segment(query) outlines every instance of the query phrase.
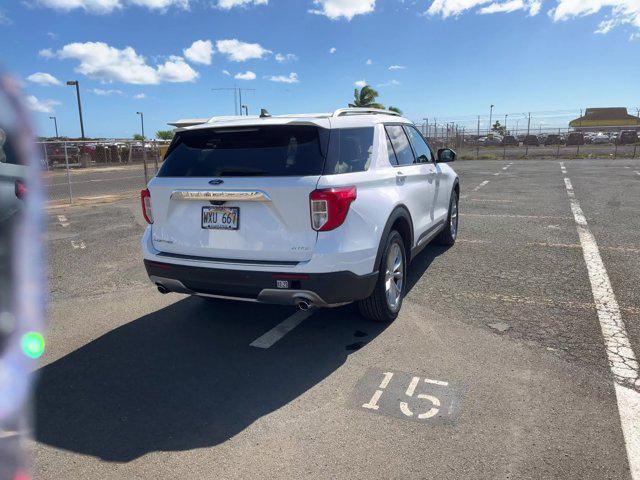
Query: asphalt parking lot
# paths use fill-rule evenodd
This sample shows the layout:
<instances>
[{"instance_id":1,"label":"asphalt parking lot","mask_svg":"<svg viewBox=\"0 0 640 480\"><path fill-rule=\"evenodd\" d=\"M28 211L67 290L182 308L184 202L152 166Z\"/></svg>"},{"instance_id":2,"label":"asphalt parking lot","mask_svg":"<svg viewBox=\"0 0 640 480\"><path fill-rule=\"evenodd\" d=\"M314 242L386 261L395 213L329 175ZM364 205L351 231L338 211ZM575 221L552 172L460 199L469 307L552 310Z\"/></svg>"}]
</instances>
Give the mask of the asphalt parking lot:
<instances>
[{"instance_id":1,"label":"asphalt parking lot","mask_svg":"<svg viewBox=\"0 0 640 480\"><path fill-rule=\"evenodd\" d=\"M352 306L306 313L279 306L232 303L158 293L145 276L138 245L144 226L135 194L140 180L114 178L130 174L118 170L111 181L97 182L100 194L123 194L117 201L50 207L46 210L51 323L35 395L34 474L38 479L207 478L257 478L626 479L640 464L640 382L634 354L640 351L640 160L513 160L459 161L452 165L461 177L460 231L453 248L429 247L416 258L409 271L409 291L399 318L388 326L363 321Z\"/></svg>"}]
</instances>

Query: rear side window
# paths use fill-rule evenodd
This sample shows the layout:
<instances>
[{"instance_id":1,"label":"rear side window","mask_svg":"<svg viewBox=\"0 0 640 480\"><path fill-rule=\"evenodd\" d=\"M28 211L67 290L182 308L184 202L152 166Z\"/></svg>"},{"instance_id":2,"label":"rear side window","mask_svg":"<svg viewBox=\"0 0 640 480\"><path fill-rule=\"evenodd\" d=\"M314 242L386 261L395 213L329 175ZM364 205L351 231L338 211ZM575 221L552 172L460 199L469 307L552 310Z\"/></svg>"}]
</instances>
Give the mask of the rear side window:
<instances>
[{"instance_id":1,"label":"rear side window","mask_svg":"<svg viewBox=\"0 0 640 480\"><path fill-rule=\"evenodd\" d=\"M213 177L236 176L296 176L321 175L325 159L328 139L327 130L313 126L270 125L264 126L214 129L184 131L177 134L158 173L158 177Z\"/></svg>"},{"instance_id":2,"label":"rear side window","mask_svg":"<svg viewBox=\"0 0 640 480\"><path fill-rule=\"evenodd\" d=\"M430 149L426 142L420 133L413 127L407 126L405 128L416 155L418 163L427 163L433 160L432 154Z\"/></svg>"},{"instance_id":3,"label":"rear side window","mask_svg":"<svg viewBox=\"0 0 640 480\"><path fill-rule=\"evenodd\" d=\"M354 128L332 129L331 134L329 153L324 172L327 175L366 171L370 164L373 154L374 127L364 127L362 128Z\"/></svg>"},{"instance_id":4,"label":"rear side window","mask_svg":"<svg viewBox=\"0 0 640 480\"><path fill-rule=\"evenodd\" d=\"M399 166L404 166L414 164L414 155L407 137L401 125L387 125L385 127L395 153Z\"/></svg>"}]
</instances>

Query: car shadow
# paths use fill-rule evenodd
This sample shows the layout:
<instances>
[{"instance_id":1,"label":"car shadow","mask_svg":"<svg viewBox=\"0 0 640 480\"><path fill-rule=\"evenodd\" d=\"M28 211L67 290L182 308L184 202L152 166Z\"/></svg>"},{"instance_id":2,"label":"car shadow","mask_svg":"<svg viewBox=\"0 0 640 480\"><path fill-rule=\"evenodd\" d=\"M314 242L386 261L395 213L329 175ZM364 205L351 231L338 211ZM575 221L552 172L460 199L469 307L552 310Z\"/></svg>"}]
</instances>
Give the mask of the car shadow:
<instances>
[{"instance_id":1,"label":"car shadow","mask_svg":"<svg viewBox=\"0 0 640 480\"><path fill-rule=\"evenodd\" d=\"M423 276L429 267L436 258L448 251L452 247L436 245L432 243L426 247L412 260L407 273L407 287L404 294L407 295L416 285Z\"/></svg>"},{"instance_id":2,"label":"car shadow","mask_svg":"<svg viewBox=\"0 0 640 480\"><path fill-rule=\"evenodd\" d=\"M298 397L333 373L344 363L350 352L364 346L382 332L386 326L363 320L352 306L318 311L269 349L250 347L251 342L292 314L294 310L284 307L215 301L193 297L184 299L115 329L39 370L35 394L36 440L51 446L115 462L127 462L153 451L177 451L214 446L234 436L263 416L280 408Z\"/></svg>"}]
</instances>

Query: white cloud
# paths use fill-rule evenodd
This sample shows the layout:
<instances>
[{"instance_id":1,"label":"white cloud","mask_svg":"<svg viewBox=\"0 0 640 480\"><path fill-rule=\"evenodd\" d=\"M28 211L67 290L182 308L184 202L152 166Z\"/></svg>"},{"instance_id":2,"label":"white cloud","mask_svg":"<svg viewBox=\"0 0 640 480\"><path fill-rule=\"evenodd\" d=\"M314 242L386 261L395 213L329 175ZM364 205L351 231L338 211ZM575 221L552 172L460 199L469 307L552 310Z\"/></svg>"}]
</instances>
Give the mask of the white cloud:
<instances>
[{"instance_id":1,"label":"white cloud","mask_svg":"<svg viewBox=\"0 0 640 480\"><path fill-rule=\"evenodd\" d=\"M507 13L521 10L528 11L529 15L533 16L538 14L542 5L542 0L502 0L498 1L490 0L434 0L426 13L433 16L440 15L444 18L452 16L457 16L468 10L483 6L476 12L480 14Z\"/></svg>"},{"instance_id":2,"label":"white cloud","mask_svg":"<svg viewBox=\"0 0 640 480\"><path fill-rule=\"evenodd\" d=\"M183 50L183 53L186 58L192 62L200 64L209 65L211 64L213 53L213 48L211 40L197 40L188 48Z\"/></svg>"},{"instance_id":3,"label":"white cloud","mask_svg":"<svg viewBox=\"0 0 640 480\"><path fill-rule=\"evenodd\" d=\"M406 67L402 65L392 65L388 67L388 70L391 71L403 70L407 68Z\"/></svg>"},{"instance_id":4,"label":"white cloud","mask_svg":"<svg viewBox=\"0 0 640 480\"><path fill-rule=\"evenodd\" d=\"M270 81L280 83L289 83L287 84L299 83L299 79L297 73L293 72L291 72L288 77L283 75L275 76L270 76L264 77Z\"/></svg>"},{"instance_id":5,"label":"white cloud","mask_svg":"<svg viewBox=\"0 0 640 480\"><path fill-rule=\"evenodd\" d=\"M33 83L43 86L59 86L63 84L56 78L52 75L48 73L41 72L37 72L32 74L27 77L27 80Z\"/></svg>"},{"instance_id":6,"label":"white cloud","mask_svg":"<svg viewBox=\"0 0 640 480\"><path fill-rule=\"evenodd\" d=\"M275 56L275 60L280 63L283 63L289 61L294 61L298 60L298 57L294 54L290 53L286 54L278 53Z\"/></svg>"},{"instance_id":7,"label":"white cloud","mask_svg":"<svg viewBox=\"0 0 640 480\"><path fill-rule=\"evenodd\" d=\"M634 32L636 33L632 33L629 38L629 41L635 41L640 40L640 32Z\"/></svg>"},{"instance_id":8,"label":"white cloud","mask_svg":"<svg viewBox=\"0 0 640 480\"><path fill-rule=\"evenodd\" d=\"M137 54L132 47L120 49L108 45L102 42L87 42L85 43L74 43L66 45L56 53L57 57L64 59L74 59L80 62L75 71L88 77L107 83L116 81L131 84L157 84L165 82L185 82L194 81L200 75L179 56L172 56L164 63L155 67L148 65L144 57Z\"/></svg>"},{"instance_id":9,"label":"white cloud","mask_svg":"<svg viewBox=\"0 0 640 480\"><path fill-rule=\"evenodd\" d=\"M250 71L246 71L245 73L237 73L234 77L235 79L244 80L254 80L256 79L256 75L254 72Z\"/></svg>"},{"instance_id":10,"label":"white cloud","mask_svg":"<svg viewBox=\"0 0 640 480\"><path fill-rule=\"evenodd\" d=\"M11 25L13 22L7 15L5 11L1 9L0 10L0 26L4 26Z\"/></svg>"},{"instance_id":11,"label":"white cloud","mask_svg":"<svg viewBox=\"0 0 640 480\"><path fill-rule=\"evenodd\" d=\"M49 38L54 39L55 39L59 36L56 33L52 32L47 32L46 34Z\"/></svg>"},{"instance_id":12,"label":"white cloud","mask_svg":"<svg viewBox=\"0 0 640 480\"><path fill-rule=\"evenodd\" d=\"M242 42L236 39L225 39L216 42L216 47L219 52L227 56L229 60L236 62L242 62L251 59L260 59L273 52L264 48L260 44L254 43L248 43Z\"/></svg>"},{"instance_id":13,"label":"white cloud","mask_svg":"<svg viewBox=\"0 0 640 480\"><path fill-rule=\"evenodd\" d=\"M598 26L596 33L605 34L617 27L623 25L630 25L636 28L640 29L640 1L636 0L557 0L558 5L548 13L554 21L563 21L582 16L596 14L603 10L607 11L609 15L607 19L602 21Z\"/></svg>"},{"instance_id":14,"label":"white cloud","mask_svg":"<svg viewBox=\"0 0 640 480\"><path fill-rule=\"evenodd\" d=\"M228 10L235 7L246 7L252 5L267 5L269 0L218 0L216 5L218 8Z\"/></svg>"},{"instance_id":15,"label":"white cloud","mask_svg":"<svg viewBox=\"0 0 640 480\"><path fill-rule=\"evenodd\" d=\"M133 96L134 99L143 99L147 98L147 95L144 93L138 93Z\"/></svg>"},{"instance_id":16,"label":"white cloud","mask_svg":"<svg viewBox=\"0 0 640 480\"><path fill-rule=\"evenodd\" d=\"M56 56L50 48L45 48L47 49L41 49L38 53L39 56L45 58L52 58Z\"/></svg>"},{"instance_id":17,"label":"white cloud","mask_svg":"<svg viewBox=\"0 0 640 480\"><path fill-rule=\"evenodd\" d=\"M230 76L231 74L228 70L224 69L226 70L222 70L222 73L227 76Z\"/></svg>"},{"instance_id":18,"label":"white cloud","mask_svg":"<svg viewBox=\"0 0 640 480\"><path fill-rule=\"evenodd\" d=\"M332 20L336 20L343 17L349 21L356 15L372 13L374 11L376 0L313 0L314 4L319 8L310 10L310 13L326 16Z\"/></svg>"},{"instance_id":19,"label":"white cloud","mask_svg":"<svg viewBox=\"0 0 640 480\"><path fill-rule=\"evenodd\" d=\"M389 81L384 83L378 84L378 87L382 87L395 86L402 85L400 84L402 83L397 80L393 79Z\"/></svg>"},{"instance_id":20,"label":"white cloud","mask_svg":"<svg viewBox=\"0 0 640 480\"><path fill-rule=\"evenodd\" d=\"M331 54L335 54L337 51L338 50L334 47L332 47L331 49L330 47L329 53Z\"/></svg>"},{"instance_id":21,"label":"white cloud","mask_svg":"<svg viewBox=\"0 0 640 480\"><path fill-rule=\"evenodd\" d=\"M27 95L25 98L28 108L35 112L44 113L54 113L55 107L61 105L61 102L49 99L45 100L40 100L33 95Z\"/></svg>"},{"instance_id":22,"label":"white cloud","mask_svg":"<svg viewBox=\"0 0 640 480\"><path fill-rule=\"evenodd\" d=\"M99 96L108 96L116 94L117 95L121 95L124 93L120 90L112 89L103 89L95 88L90 90L93 93Z\"/></svg>"},{"instance_id":23,"label":"white cloud","mask_svg":"<svg viewBox=\"0 0 640 480\"><path fill-rule=\"evenodd\" d=\"M361 88L367 85L367 84L366 80L362 79L355 82L354 83L355 86Z\"/></svg>"},{"instance_id":24,"label":"white cloud","mask_svg":"<svg viewBox=\"0 0 640 480\"><path fill-rule=\"evenodd\" d=\"M153 10L164 11L173 6L184 9L189 9L190 0L37 0L37 4L41 6L54 9L60 11L70 11L80 9L90 13L99 14L108 14L114 11L133 6L144 7Z\"/></svg>"},{"instance_id":25,"label":"white cloud","mask_svg":"<svg viewBox=\"0 0 640 480\"><path fill-rule=\"evenodd\" d=\"M369 58L366 62L366 66L367 65L369 66L373 64L373 61L370 59Z\"/></svg>"}]
</instances>

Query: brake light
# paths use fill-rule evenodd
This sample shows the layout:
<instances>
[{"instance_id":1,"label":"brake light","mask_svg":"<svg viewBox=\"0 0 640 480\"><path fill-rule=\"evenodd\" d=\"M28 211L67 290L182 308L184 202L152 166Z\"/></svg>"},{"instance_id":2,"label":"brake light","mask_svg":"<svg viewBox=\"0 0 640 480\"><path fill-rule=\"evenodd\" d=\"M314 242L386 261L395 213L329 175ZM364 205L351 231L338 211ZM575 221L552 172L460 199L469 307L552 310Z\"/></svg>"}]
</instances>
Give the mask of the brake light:
<instances>
[{"instance_id":1,"label":"brake light","mask_svg":"<svg viewBox=\"0 0 640 480\"><path fill-rule=\"evenodd\" d=\"M27 193L27 189L25 185L22 181L16 179L15 184L14 190L15 192L15 196L19 199L23 199L25 198Z\"/></svg>"},{"instance_id":2,"label":"brake light","mask_svg":"<svg viewBox=\"0 0 640 480\"><path fill-rule=\"evenodd\" d=\"M357 191L355 186L349 186L315 190L310 195L311 222L313 230L320 231L330 231L342 225L348 213L351 204L357 197Z\"/></svg>"},{"instance_id":3,"label":"brake light","mask_svg":"<svg viewBox=\"0 0 640 480\"><path fill-rule=\"evenodd\" d=\"M144 218L149 224L153 224L153 215L151 203L151 198L150 193L148 189L143 189L141 192L141 197L142 211Z\"/></svg>"}]
</instances>

